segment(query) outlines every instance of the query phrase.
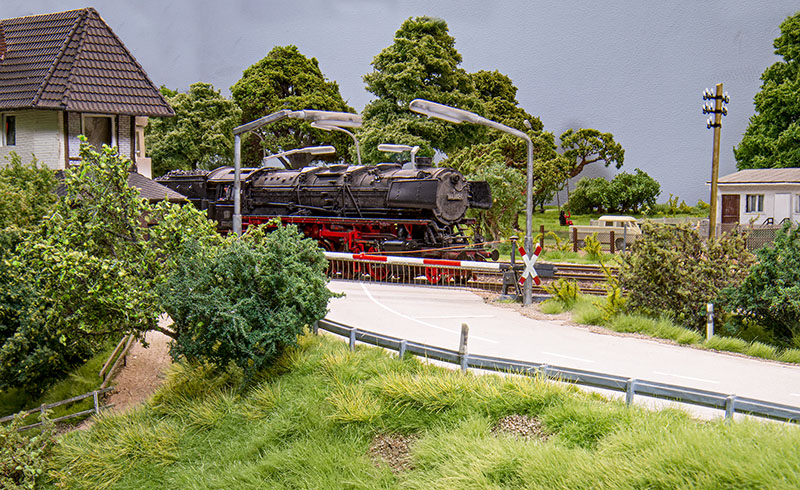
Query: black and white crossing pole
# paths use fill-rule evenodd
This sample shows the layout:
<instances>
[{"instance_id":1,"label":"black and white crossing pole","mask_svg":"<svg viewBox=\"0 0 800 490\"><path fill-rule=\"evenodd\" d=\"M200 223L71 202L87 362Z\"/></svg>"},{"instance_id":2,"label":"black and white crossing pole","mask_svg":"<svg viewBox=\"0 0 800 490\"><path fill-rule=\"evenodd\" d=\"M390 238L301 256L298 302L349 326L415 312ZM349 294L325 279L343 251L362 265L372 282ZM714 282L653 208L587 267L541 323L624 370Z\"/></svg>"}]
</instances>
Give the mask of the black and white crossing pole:
<instances>
[{"instance_id":1,"label":"black and white crossing pole","mask_svg":"<svg viewBox=\"0 0 800 490\"><path fill-rule=\"evenodd\" d=\"M713 114L713 116L709 116L707 122L707 129L714 129L713 151L712 158L711 195L710 202L709 231L709 238L716 236L717 204L717 185L719 169L719 156L721 125L721 117L727 115L727 108L723 105L729 103L729 98L727 93L723 93L723 83L717 83L715 93L708 89L703 92L703 99L707 101L714 100L713 108L709 101L702 106L703 114Z\"/></svg>"}]
</instances>

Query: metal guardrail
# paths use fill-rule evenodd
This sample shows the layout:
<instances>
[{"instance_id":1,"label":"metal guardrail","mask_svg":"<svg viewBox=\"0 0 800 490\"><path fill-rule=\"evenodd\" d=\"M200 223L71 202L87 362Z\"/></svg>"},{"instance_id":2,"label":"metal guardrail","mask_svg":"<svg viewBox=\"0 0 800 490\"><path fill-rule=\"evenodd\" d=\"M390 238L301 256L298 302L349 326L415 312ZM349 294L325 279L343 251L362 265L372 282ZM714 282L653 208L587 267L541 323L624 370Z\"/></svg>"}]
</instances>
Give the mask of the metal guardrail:
<instances>
[{"instance_id":1,"label":"metal guardrail","mask_svg":"<svg viewBox=\"0 0 800 490\"><path fill-rule=\"evenodd\" d=\"M783 421L800 423L800 408L756 399L656 382L550 365L467 353L463 355L456 351L362 330L323 318L314 325L314 334L319 329L348 338L350 349L354 349L357 341L396 351L402 356L407 353L426 358L459 365L464 369L470 368L515 374L528 375L539 374L545 377L586 386L625 393L628 406L632 403L635 395L643 396L711 408L725 411L725 417L729 419L736 413Z\"/></svg>"}]
</instances>

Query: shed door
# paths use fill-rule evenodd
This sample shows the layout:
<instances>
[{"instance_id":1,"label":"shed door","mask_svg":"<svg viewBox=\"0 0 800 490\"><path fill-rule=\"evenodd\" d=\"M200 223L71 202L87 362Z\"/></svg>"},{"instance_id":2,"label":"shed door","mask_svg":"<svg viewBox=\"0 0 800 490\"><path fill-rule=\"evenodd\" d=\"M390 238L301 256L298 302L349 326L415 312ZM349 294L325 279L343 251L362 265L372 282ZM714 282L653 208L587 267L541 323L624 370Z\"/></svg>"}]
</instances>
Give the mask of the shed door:
<instances>
[{"instance_id":1,"label":"shed door","mask_svg":"<svg viewBox=\"0 0 800 490\"><path fill-rule=\"evenodd\" d=\"M788 219L790 217L791 207L791 197L789 193L780 193L775 195L774 212L774 221L776 225L782 223L784 219Z\"/></svg>"},{"instance_id":2,"label":"shed door","mask_svg":"<svg viewBox=\"0 0 800 490\"><path fill-rule=\"evenodd\" d=\"M723 224L728 223L738 224L740 215L740 196L738 195L722 195L722 206L721 221Z\"/></svg>"}]
</instances>

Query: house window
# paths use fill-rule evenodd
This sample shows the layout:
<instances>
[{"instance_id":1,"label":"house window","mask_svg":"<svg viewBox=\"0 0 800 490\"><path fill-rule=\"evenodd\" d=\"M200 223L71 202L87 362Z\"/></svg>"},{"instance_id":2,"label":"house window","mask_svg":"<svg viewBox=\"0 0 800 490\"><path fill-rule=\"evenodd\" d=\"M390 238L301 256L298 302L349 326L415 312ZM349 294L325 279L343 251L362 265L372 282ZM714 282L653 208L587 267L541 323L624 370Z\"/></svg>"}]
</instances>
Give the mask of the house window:
<instances>
[{"instance_id":1,"label":"house window","mask_svg":"<svg viewBox=\"0 0 800 490\"><path fill-rule=\"evenodd\" d=\"M764 198L763 194L754 195L746 195L746 208L745 212L750 213L763 212Z\"/></svg>"},{"instance_id":2,"label":"house window","mask_svg":"<svg viewBox=\"0 0 800 490\"><path fill-rule=\"evenodd\" d=\"M88 143L93 146L99 151L103 144L110 146L115 146L116 144L114 119L113 116L84 115L82 119L83 133L86 138Z\"/></svg>"},{"instance_id":3,"label":"house window","mask_svg":"<svg viewBox=\"0 0 800 490\"><path fill-rule=\"evenodd\" d=\"M5 146L16 146L16 120L15 116L11 115L6 115L2 117L3 129L2 140L0 143Z\"/></svg>"}]
</instances>

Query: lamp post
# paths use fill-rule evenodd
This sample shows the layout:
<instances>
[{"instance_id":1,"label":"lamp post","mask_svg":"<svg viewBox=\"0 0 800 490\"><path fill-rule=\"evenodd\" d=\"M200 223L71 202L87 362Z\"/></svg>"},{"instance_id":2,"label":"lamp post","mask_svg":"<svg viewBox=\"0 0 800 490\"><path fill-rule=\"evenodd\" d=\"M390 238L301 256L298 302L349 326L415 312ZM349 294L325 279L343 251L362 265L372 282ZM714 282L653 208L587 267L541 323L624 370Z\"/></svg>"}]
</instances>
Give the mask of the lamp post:
<instances>
[{"instance_id":1,"label":"lamp post","mask_svg":"<svg viewBox=\"0 0 800 490\"><path fill-rule=\"evenodd\" d=\"M358 165L362 165L362 162L359 142L355 135L351 132L341 127L334 125L328 124L324 122L320 121L313 121L310 125L314 128L323 130L328 131L337 131L342 132L350 136L353 140L356 148Z\"/></svg>"},{"instance_id":2,"label":"lamp post","mask_svg":"<svg viewBox=\"0 0 800 490\"><path fill-rule=\"evenodd\" d=\"M411 160L411 164L413 168L416 168L416 164L415 157L420 148L419 146L413 146L398 144L378 144L378 150L380 151L396 153L401 153L406 151L410 152Z\"/></svg>"},{"instance_id":3,"label":"lamp post","mask_svg":"<svg viewBox=\"0 0 800 490\"><path fill-rule=\"evenodd\" d=\"M526 197L526 232L524 247L529 259L533 256L532 223L532 213L533 209L532 200L533 166L533 144L531 138L524 132L485 118L473 113L441 104L421 99L414 99L409 104L410 110L427 116L436 118L456 124L467 122L485 126L519 137L527 142L527 174ZM532 302L532 280L526 280L523 289L523 304L529 306Z\"/></svg>"},{"instance_id":4,"label":"lamp post","mask_svg":"<svg viewBox=\"0 0 800 490\"><path fill-rule=\"evenodd\" d=\"M285 157L295 154L299 154L302 153L314 155L331 154L335 153L336 149L332 146L310 146L312 147L307 147L285 151L277 154L266 156L262 162L262 168L264 165L264 161L268 159L275 158L279 159L286 169L290 168L288 167Z\"/></svg>"},{"instance_id":5,"label":"lamp post","mask_svg":"<svg viewBox=\"0 0 800 490\"><path fill-rule=\"evenodd\" d=\"M709 116L707 123L707 129L714 129L712 161L711 194L710 201L709 238L716 237L717 199L717 185L719 169L719 155L721 124L721 117L727 115L727 108L722 105L730 102L727 93L723 93L723 83L718 83L714 94L707 88L703 93L703 100L715 100L713 108L710 103L704 104L702 109L704 114L714 114L714 116Z\"/></svg>"},{"instance_id":6,"label":"lamp post","mask_svg":"<svg viewBox=\"0 0 800 490\"><path fill-rule=\"evenodd\" d=\"M241 198L241 135L259 128L288 118L304 120L314 122L323 122L326 126L337 127L361 127L362 119L359 115L350 113L313 110L301 110L297 111L281 110L237 127L233 129L234 139L234 208L232 220L232 231L238 235L242 235Z\"/></svg>"}]
</instances>

